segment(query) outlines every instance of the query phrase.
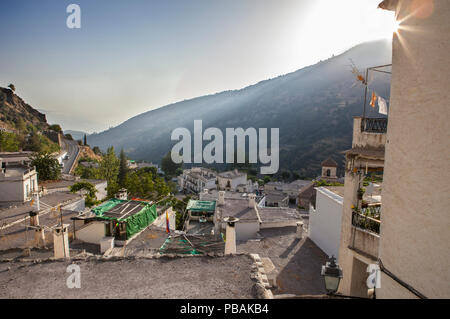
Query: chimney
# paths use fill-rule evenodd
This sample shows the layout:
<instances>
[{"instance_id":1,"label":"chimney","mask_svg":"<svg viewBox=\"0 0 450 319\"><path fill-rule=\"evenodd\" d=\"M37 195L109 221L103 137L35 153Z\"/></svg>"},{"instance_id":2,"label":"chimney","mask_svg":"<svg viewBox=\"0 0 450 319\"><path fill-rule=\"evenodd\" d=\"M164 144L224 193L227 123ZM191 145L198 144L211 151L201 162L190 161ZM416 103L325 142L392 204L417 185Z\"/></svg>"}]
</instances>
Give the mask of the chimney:
<instances>
[{"instance_id":1,"label":"chimney","mask_svg":"<svg viewBox=\"0 0 450 319\"><path fill-rule=\"evenodd\" d=\"M34 195L34 200L33 211L35 212L39 212L40 208L40 203L39 196L38 192L35 192Z\"/></svg>"},{"instance_id":2,"label":"chimney","mask_svg":"<svg viewBox=\"0 0 450 319\"><path fill-rule=\"evenodd\" d=\"M296 223L297 227L296 234L296 238L298 239L302 239L303 229L303 225L305 224L301 221L300 221Z\"/></svg>"},{"instance_id":3,"label":"chimney","mask_svg":"<svg viewBox=\"0 0 450 319\"><path fill-rule=\"evenodd\" d=\"M252 193L250 194L248 194L248 204L249 208L254 208L256 204L255 197L256 199L256 195Z\"/></svg>"},{"instance_id":4,"label":"chimney","mask_svg":"<svg viewBox=\"0 0 450 319\"><path fill-rule=\"evenodd\" d=\"M199 195L200 200L204 200L204 196L209 194L208 189L207 188L203 189L203 192L199 194L200 196Z\"/></svg>"},{"instance_id":5,"label":"chimney","mask_svg":"<svg viewBox=\"0 0 450 319\"><path fill-rule=\"evenodd\" d=\"M70 258L69 249L69 243L68 236L69 224L63 224L62 226L60 225L56 226L53 230L54 253L54 257L57 259L68 258Z\"/></svg>"},{"instance_id":6,"label":"chimney","mask_svg":"<svg viewBox=\"0 0 450 319\"><path fill-rule=\"evenodd\" d=\"M225 217L223 220L227 223L226 230L225 254L226 255L232 254L236 254L236 234L235 225L239 220L240 219L231 216L229 217Z\"/></svg>"},{"instance_id":7,"label":"chimney","mask_svg":"<svg viewBox=\"0 0 450 319\"><path fill-rule=\"evenodd\" d=\"M219 191L218 193L219 195L218 200L218 204L220 205L224 205L225 203L225 191Z\"/></svg>"},{"instance_id":8,"label":"chimney","mask_svg":"<svg viewBox=\"0 0 450 319\"><path fill-rule=\"evenodd\" d=\"M38 212L34 211L30 211L29 213L30 217L30 226L39 226L39 216Z\"/></svg>"}]
</instances>

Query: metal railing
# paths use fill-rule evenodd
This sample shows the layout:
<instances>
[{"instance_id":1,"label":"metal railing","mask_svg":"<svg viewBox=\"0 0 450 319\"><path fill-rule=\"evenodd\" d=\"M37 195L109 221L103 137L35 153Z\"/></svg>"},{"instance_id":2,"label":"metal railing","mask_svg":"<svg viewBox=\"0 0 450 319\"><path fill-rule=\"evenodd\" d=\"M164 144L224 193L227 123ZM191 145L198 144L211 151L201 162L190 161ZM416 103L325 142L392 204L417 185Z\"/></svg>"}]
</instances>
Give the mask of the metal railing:
<instances>
[{"instance_id":1,"label":"metal railing","mask_svg":"<svg viewBox=\"0 0 450 319\"><path fill-rule=\"evenodd\" d=\"M352 214L352 225L359 228L373 232L377 234L379 234L380 230L380 220L373 217L368 216L357 211L353 211Z\"/></svg>"},{"instance_id":2,"label":"metal railing","mask_svg":"<svg viewBox=\"0 0 450 319\"><path fill-rule=\"evenodd\" d=\"M386 133L387 131L387 127L388 119L386 118L363 118L361 122L361 131L363 132L376 133Z\"/></svg>"}]
</instances>

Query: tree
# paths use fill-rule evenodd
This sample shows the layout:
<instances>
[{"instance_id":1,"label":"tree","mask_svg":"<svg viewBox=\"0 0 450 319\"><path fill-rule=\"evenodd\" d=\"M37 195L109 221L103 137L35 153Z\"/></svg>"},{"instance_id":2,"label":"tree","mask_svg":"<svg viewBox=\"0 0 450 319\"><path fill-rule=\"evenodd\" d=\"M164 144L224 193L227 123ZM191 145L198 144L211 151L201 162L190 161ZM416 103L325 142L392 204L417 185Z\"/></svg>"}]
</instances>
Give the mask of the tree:
<instances>
[{"instance_id":1,"label":"tree","mask_svg":"<svg viewBox=\"0 0 450 319\"><path fill-rule=\"evenodd\" d=\"M102 153L99 147L98 146L94 146L94 148L92 149L95 154L98 155L102 155Z\"/></svg>"},{"instance_id":2,"label":"tree","mask_svg":"<svg viewBox=\"0 0 450 319\"><path fill-rule=\"evenodd\" d=\"M120 156L120 160L118 176L118 182L120 187L125 187L128 171L127 158L123 150L124 149L121 149Z\"/></svg>"},{"instance_id":3,"label":"tree","mask_svg":"<svg viewBox=\"0 0 450 319\"><path fill-rule=\"evenodd\" d=\"M36 153L31 156L31 165L35 167L38 174L39 180L59 180L61 173L61 167L59 163L56 159L52 157L50 153L46 152L39 152L41 153Z\"/></svg>"},{"instance_id":4,"label":"tree","mask_svg":"<svg viewBox=\"0 0 450 319\"><path fill-rule=\"evenodd\" d=\"M59 133L62 133L62 129L60 125L58 124L54 124L52 125L51 126L50 124L49 129Z\"/></svg>"},{"instance_id":5,"label":"tree","mask_svg":"<svg viewBox=\"0 0 450 319\"><path fill-rule=\"evenodd\" d=\"M289 179L290 175L291 176L290 172L286 171L283 171L281 174L282 179L285 180Z\"/></svg>"},{"instance_id":6,"label":"tree","mask_svg":"<svg viewBox=\"0 0 450 319\"><path fill-rule=\"evenodd\" d=\"M19 148L20 142L17 138L17 137L14 133L2 132L0 130L0 151L5 152L15 152L19 151Z\"/></svg>"},{"instance_id":7,"label":"tree","mask_svg":"<svg viewBox=\"0 0 450 319\"><path fill-rule=\"evenodd\" d=\"M87 137L85 133L84 138L84 144L86 147L87 143Z\"/></svg>"},{"instance_id":8,"label":"tree","mask_svg":"<svg viewBox=\"0 0 450 319\"><path fill-rule=\"evenodd\" d=\"M41 152L41 142L37 132L33 132L28 140L27 149L34 152Z\"/></svg>"},{"instance_id":9,"label":"tree","mask_svg":"<svg viewBox=\"0 0 450 319\"><path fill-rule=\"evenodd\" d=\"M271 177L266 175L267 176L264 176L263 180L264 184L266 184L270 182L271 181Z\"/></svg>"},{"instance_id":10,"label":"tree","mask_svg":"<svg viewBox=\"0 0 450 319\"><path fill-rule=\"evenodd\" d=\"M81 181L74 184L70 187L70 192L75 193L82 190L86 191L86 197L85 202L86 206L90 207L96 204L97 200L96 195L97 190L94 185L86 181Z\"/></svg>"},{"instance_id":11,"label":"tree","mask_svg":"<svg viewBox=\"0 0 450 319\"><path fill-rule=\"evenodd\" d=\"M73 138L71 134L65 134L65 137L69 140L73 140Z\"/></svg>"},{"instance_id":12,"label":"tree","mask_svg":"<svg viewBox=\"0 0 450 319\"><path fill-rule=\"evenodd\" d=\"M177 169L182 167L182 163L178 164L174 163L171 157L171 153L170 150L162 160L161 163L161 167L164 172L168 177L176 175Z\"/></svg>"},{"instance_id":13,"label":"tree","mask_svg":"<svg viewBox=\"0 0 450 319\"><path fill-rule=\"evenodd\" d=\"M103 157L100 163L100 167L101 175L107 180L108 184L108 197L113 197L119 188L117 181L118 174L119 170L119 160L115 154L114 147L112 146L107 149L107 153Z\"/></svg>"},{"instance_id":14,"label":"tree","mask_svg":"<svg viewBox=\"0 0 450 319\"><path fill-rule=\"evenodd\" d=\"M13 84L9 84L8 87L14 92L16 89L14 85Z\"/></svg>"}]
</instances>

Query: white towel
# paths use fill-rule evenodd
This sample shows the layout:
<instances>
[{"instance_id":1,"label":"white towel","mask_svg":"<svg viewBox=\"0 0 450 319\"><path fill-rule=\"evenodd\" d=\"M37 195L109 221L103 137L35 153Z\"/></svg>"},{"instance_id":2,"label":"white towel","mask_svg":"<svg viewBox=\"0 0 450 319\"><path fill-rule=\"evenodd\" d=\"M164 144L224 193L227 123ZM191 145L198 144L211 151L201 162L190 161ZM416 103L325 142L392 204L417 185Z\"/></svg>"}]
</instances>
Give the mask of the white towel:
<instances>
[{"instance_id":1,"label":"white towel","mask_svg":"<svg viewBox=\"0 0 450 319\"><path fill-rule=\"evenodd\" d=\"M386 100L381 97L378 97L378 99L379 113L382 114L386 115L388 114L387 111L387 105Z\"/></svg>"}]
</instances>

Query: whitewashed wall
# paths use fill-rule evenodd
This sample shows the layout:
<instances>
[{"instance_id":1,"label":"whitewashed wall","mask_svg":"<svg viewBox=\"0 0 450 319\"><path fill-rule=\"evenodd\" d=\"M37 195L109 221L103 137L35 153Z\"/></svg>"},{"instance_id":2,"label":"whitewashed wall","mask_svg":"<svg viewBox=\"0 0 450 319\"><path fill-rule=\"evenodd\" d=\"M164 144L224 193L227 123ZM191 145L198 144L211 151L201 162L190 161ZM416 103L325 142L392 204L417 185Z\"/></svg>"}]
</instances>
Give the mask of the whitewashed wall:
<instances>
[{"instance_id":1,"label":"whitewashed wall","mask_svg":"<svg viewBox=\"0 0 450 319\"><path fill-rule=\"evenodd\" d=\"M316 208L315 210L311 207L309 215L309 238L329 256L334 255L338 260L339 254L339 249L341 230L341 223L343 208L343 198L340 196L323 187L317 187Z\"/></svg>"}]
</instances>

